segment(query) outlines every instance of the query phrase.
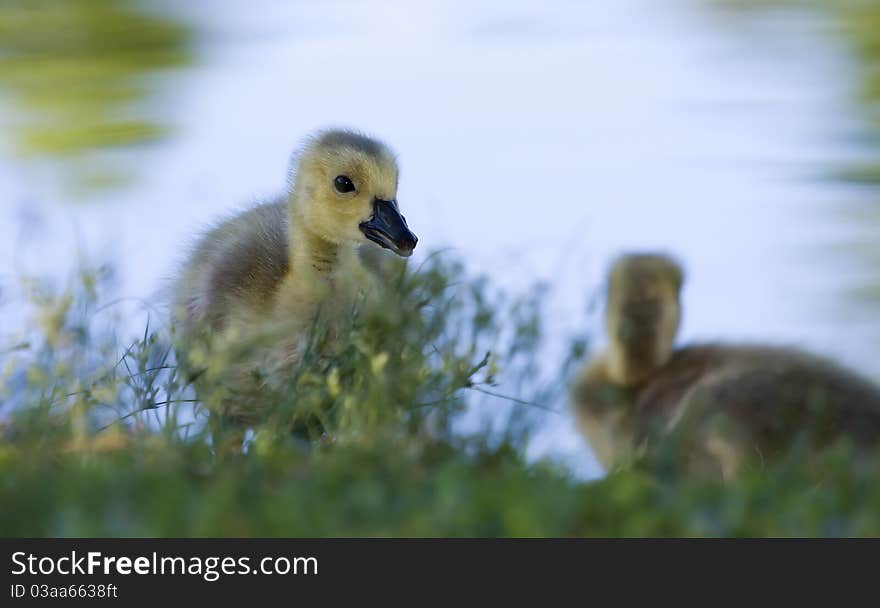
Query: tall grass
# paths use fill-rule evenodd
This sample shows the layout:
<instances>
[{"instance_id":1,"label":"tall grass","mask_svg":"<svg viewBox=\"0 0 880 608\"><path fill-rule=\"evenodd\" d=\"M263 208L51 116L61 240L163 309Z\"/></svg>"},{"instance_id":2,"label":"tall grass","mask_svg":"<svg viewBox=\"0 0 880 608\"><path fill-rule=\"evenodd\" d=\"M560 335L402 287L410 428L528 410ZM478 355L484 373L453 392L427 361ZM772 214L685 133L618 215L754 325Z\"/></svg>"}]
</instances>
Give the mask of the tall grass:
<instances>
[{"instance_id":1,"label":"tall grass","mask_svg":"<svg viewBox=\"0 0 880 608\"><path fill-rule=\"evenodd\" d=\"M123 340L122 320L109 316L108 273L83 272L65 289L29 282L31 319L3 349L3 438L0 449L0 536L392 535L455 536L644 535L880 535L880 489L877 462L855 460L844 445L816 455L794 449L783 462L761 471L747 471L732 484L679 477L676 472L647 462L588 484L574 479L560 464L526 461L523 448L538 425L535 415L564 384L564 367L551 387L540 383L536 369L541 337L540 290L523 299L506 299L485 279L468 277L462 265L436 255L417 270L393 263L382 270L388 298L379 306L359 305L332 341L319 325L300 366L265 392L269 403L244 452L229 453L213 449L200 394L176 364L172 332L155 317L133 340ZM503 424L477 425L471 412L479 406L507 411ZM516 386L515 401L487 396L506 392ZM221 377L225 360L204 362Z\"/></svg>"}]
</instances>

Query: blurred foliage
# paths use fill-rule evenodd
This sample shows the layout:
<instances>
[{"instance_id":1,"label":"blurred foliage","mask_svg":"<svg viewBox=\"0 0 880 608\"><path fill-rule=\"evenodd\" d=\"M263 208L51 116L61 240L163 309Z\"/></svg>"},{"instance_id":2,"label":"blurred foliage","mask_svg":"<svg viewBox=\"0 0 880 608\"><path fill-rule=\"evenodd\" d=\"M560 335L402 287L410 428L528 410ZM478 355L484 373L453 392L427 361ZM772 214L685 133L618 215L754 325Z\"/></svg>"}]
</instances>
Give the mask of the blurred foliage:
<instances>
[{"instance_id":1,"label":"blurred foliage","mask_svg":"<svg viewBox=\"0 0 880 608\"><path fill-rule=\"evenodd\" d=\"M1 0L0 5L0 92L9 98L17 109L15 122L11 127L15 146L19 154L40 156L68 162L78 187L117 185L124 178L116 169L108 172L106 163L82 157L91 153L154 141L166 135L169 128L147 104L156 88L155 78L161 71L185 65L192 59L189 44L192 31L171 16L152 10L145 0Z\"/></svg>"},{"instance_id":2,"label":"blurred foliage","mask_svg":"<svg viewBox=\"0 0 880 608\"><path fill-rule=\"evenodd\" d=\"M489 446L471 441L384 441L380 435L371 441L322 447L310 454L277 443L239 458L213 459L204 444L186 444L158 438L134 440L127 449L105 452L94 450L65 455L23 450L11 444L0 448L0 494L4 507L0 516L0 536L18 536L732 536L875 536L880 534L880 488L876 466L858 466L844 450L812 457L810 467L801 462L743 476L728 486L717 480L664 479L640 470L618 471L595 483L576 483L547 463L527 464L510 446Z\"/></svg>"},{"instance_id":3,"label":"blurred foliage","mask_svg":"<svg viewBox=\"0 0 880 608\"><path fill-rule=\"evenodd\" d=\"M483 279L469 278L459 264L434 256L419 269L398 265L385 269L385 283L396 296L375 309L359 306L344 334L306 357L292 380L273 392L265 424L256 424L246 453L215 453L205 428L203 409L174 362L167 331L150 327L134 342L121 342L109 322L99 322L110 274L83 272L65 289L29 282L34 320L3 351L4 430L0 448L0 536L577 536L880 535L880 467L840 446L818 455L795 450L772 468L746 471L732 483L683 477L660 462L618 471L597 482L581 482L552 462L528 462L522 454L536 423L527 404L500 429L457 424L501 375L516 378L527 388L540 344L540 291L520 300L507 300ZM314 416L321 424L295 427L303 417ZM518 397L535 399L545 388L530 393L524 388ZM317 326L313 341L320 345L322 328Z\"/></svg>"}]
</instances>

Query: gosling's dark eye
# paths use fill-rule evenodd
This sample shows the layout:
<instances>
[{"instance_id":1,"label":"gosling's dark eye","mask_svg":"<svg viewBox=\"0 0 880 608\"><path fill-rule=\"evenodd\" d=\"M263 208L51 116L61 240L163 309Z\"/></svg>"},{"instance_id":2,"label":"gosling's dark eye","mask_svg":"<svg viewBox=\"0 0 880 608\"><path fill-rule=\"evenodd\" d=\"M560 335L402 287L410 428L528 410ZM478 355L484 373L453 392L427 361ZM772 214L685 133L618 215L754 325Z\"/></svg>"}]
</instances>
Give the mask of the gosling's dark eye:
<instances>
[{"instance_id":1,"label":"gosling's dark eye","mask_svg":"<svg viewBox=\"0 0 880 608\"><path fill-rule=\"evenodd\" d=\"M352 192L356 189L352 181L349 177L343 175L339 175L334 180L334 186L337 192L341 193L345 193Z\"/></svg>"}]
</instances>

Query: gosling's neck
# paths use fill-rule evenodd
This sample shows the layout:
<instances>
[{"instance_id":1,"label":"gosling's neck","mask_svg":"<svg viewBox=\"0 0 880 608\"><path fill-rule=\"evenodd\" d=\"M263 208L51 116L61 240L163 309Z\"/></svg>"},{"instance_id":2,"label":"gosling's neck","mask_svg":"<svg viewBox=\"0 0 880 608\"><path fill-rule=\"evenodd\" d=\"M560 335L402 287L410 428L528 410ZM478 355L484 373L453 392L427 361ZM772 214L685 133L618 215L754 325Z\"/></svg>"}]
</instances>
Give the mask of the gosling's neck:
<instances>
[{"instance_id":1,"label":"gosling's neck","mask_svg":"<svg viewBox=\"0 0 880 608\"><path fill-rule=\"evenodd\" d=\"M627 387L636 387L648 380L667 362L671 355L671 350L658 348L654 345L641 345L635 348L612 342L602 357L608 378L617 385Z\"/></svg>"},{"instance_id":2,"label":"gosling's neck","mask_svg":"<svg viewBox=\"0 0 880 608\"><path fill-rule=\"evenodd\" d=\"M320 278L330 278L339 267L343 251L343 247L337 243L332 242L321 235L311 230L294 215L289 231L290 273L300 281L307 277Z\"/></svg>"},{"instance_id":3,"label":"gosling's neck","mask_svg":"<svg viewBox=\"0 0 880 608\"><path fill-rule=\"evenodd\" d=\"M290 263L288 278L293 278L295 282L300 284L331 279L345 259L347 249L353 249L327 238L327 236L311 228L306 221L303 210L309 203L308 195L295 186L288 200L289 223L288 228L288 241Z\"/></svg>"},{"instance_id":4,"label":"gosling's neck","mask_svg":"<svg viewBox=\"0 0 880 608\"><path fill-rule=\"evenodd\" d=\"M314 320L321 309L328 305L343 307L347 301L348 278L358 263L354 244L334 242L309 226L299 209L297 195L294 191L289 202L288 242L289 263L287 272L280 283L273 307L273 319L296 325L305 325Z\"/></svg>"}]
</instances>

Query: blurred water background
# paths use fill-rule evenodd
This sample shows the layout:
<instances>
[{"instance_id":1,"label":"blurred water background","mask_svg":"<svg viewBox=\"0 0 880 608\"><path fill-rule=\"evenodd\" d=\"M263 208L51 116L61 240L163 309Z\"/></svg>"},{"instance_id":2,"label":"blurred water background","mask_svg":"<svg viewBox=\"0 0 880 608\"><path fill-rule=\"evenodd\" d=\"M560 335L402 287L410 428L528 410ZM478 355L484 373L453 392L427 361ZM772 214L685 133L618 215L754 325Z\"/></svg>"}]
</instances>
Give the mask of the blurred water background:
<instances>
[{"instance_id":1,"label":"blurred water background","mask_svg":"<svg viewBox=\"0 0 880 608\"><path fill-rule=\"evenodd\" d=\"M1 0L0 9L0 297L4 299L0 337L23 322L14 287L22 276L67 277L80 258L114 264L122 301L117 309L134 331L161 301L161 290L195 236L211 222L284 188L291 152L303 136L320 126L352 126L380 136L398 151L403 166L399 200L421 243L413 261L438 248L450 248L466 259L471 270L516 293L541 280L548 284L546 367L552 370L572 334L598 332L602 276L610 258L625 250L658 248L676 254L688 268L682 340L755 340L805 346L880 378L880 306L874 301L880 285L879 202L880 3L854 0L741 2L704 0L526 1L290 1ZM599 471L565 415L549 414L533 454L555 456L587 476Z\"/></svg>"}]
</instances>

